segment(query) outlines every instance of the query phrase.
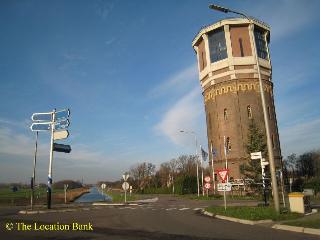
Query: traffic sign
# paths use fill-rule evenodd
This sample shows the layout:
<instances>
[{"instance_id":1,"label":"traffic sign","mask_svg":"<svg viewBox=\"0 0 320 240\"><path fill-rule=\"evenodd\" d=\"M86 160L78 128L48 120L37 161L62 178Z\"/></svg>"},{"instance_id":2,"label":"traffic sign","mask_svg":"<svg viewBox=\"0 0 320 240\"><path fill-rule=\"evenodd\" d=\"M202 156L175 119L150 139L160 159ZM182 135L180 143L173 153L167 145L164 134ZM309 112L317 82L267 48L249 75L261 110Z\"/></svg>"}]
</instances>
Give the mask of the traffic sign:
<instances>
[{"instance_id":1,"label":"traffic sign","mask_svg":"<svg viewBox=\"0 0 320 240\"><path fill-rule=\"evenodd\" d=\"M204 178L205 182L209 183L211 181L211 177L209 176L207 176Z\"/></svg>"},{"instance_id":2,"label":"traffic sign","mask_svg":"<svg viewBox=\"0 0 320 240\"><path fill-rule=\"evenodd\" d=\"M106 188L106 184L104 183L102 183L101 186L102 189L105 189Z\"/></svg>"},{"instance_id":3,"label":"traffic sign","mask_svg":"<svg viewBox=\"0 0 320 240\"><path fill-rule=\"evenodd\" d=\"M231 191L232 185L231 183L218 183L217 188L218 191Z\"/></svg>"},{"instance_id":4,"label":"traffic sign","mask_svg":"<svg viewBox=\"0 0 320 240\"><path fill-rule=\"evenodd\" d=\"M57 111L55 113L55 121L61 119L61 120L63 119L67 119L70 115L70 109L65 109Z\"/></svg>"},{"instance_id":5,"label":"traffic sign","mask_svg":"<svg viewBox=\"0 0 320 240\"><path fill-rule=\"evenodd\" d=\"M66 128L70 125L70 121L68 119L64 119L60 121L57 121L55 124L55 129L64 129Z\"/></svg>"},{"instance_id":6,"label":"traffic sign","mask_svg":"<svg viewBox=\"0 0 320 240\"><path fill-rule=\"evenodd\" d=\"M207 184L206 182L204 186L206 189L210 189L211 188L211 184L207 182Z\"/></svg>"},{"instance_id":7,"label":"traffic sign","mask_svg":"<svg viewBox=\"0 0 320 240\"><path fill-rule=\"evenodd\" d=\"M220 169L222 170L217 170L218 174L218 175L222 181L225 181L227 178L228 173L229 169Z\"/></svg>"},{"instance_id":8,"label":"traffic sign","mask_svg":"<svg viewBox=\"0 0 320 240\"><path fill-rule=\"evenodd\" d=\"M53 143L53 151L59 152L70 153L71 151L71 147L70 145L66 145L62 144Z\"/></svg>"},{"instance_id":9,"label":"traffic sign","mask_svg":"<svg viewBox=\"0 0 320 240\"><path fill-rule=\"evenodd\" d=\"M250 154L252 160L257 159L261 159L262 158L262 154L261 151L259 152L254 152Z\"/></svg>"},{"instance_id":10,"label":"traffic sign","mask_svg":"<svg viewBox=\"0 0 320 240\"><path fill-rule=\"evenodd\" d=\"M129 177L129 174L123 174L122 176L124 181L127 181Z\"/></svg>"},{"instance_id":11,"label":"traffic sign","mask_svg":"<svg viewBox=\"0 0 320 240\"><path fill-rule=\"evenodd\" d=\"M52 112L46 112L44 113L33 113L31 117L32 120L35 121L52 121Z\"/></svg>"},{"instance_id":12,"label":"traffic sign","mask_svg":"<svg viewBox=\"0 0 320 240\"><path fill-rule=\"evenodd\" d=\"M32 125L30 127L31 130L34 131L47 131L51 129L51 122L34 122L36 123L32 123Z\"/></svg>"},{"instance_id":13,"label":"traffic sign","mask_svg":"<svg viewBox=\"0 0 320 240\"><path fill-rule=\"evenodd\" d=\"M129 188L129 183L128 182L124 182L122 185L123 190L127 191Z\"/></svg>"},{"instance_id":14,"label":"traffic sign","mask_svg":"<svg viewBox=\"0 0 320 240\"><path fill-rule=\"evenodd\" d=\"M56 140L60 140L68 138L69 134L69 131L67 130L63 130L59 131L55 131L53 134L53 139Z\"/></svg>"}]
</instances>

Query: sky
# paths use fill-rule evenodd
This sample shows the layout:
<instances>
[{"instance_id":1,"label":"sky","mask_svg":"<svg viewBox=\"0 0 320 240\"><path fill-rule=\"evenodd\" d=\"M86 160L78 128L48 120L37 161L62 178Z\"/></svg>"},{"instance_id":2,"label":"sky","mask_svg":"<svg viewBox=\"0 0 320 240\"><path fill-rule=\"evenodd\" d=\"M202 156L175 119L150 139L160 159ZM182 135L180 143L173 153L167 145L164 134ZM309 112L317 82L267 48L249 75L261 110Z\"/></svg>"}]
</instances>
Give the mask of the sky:
<instances>
[{"instance_id":1,"label":"sky","mask_svg":"<svg viewBox=\"0 0 320 240\"><path fill-rule=\"evenodd\" d=\"M157 165L183 154L195 154L194 136L189 133L179 133L180 130L196 132L199 143L207 149L206 125L203 100L198 76L196 58L191 42L201 27L234 15L215 12L207 8L211 2L244 12L271 25L271 38L270 47L272 64L275 101L282 153L284 157L292 153L300 154L320 147L320 89L318 71L320 67L319 28L319 1L274 0L270 1L206 1L202 0L166 1L125 1L75 0L65 1L1 0L0 5L0 160L0 182L16 182L29 183L32 173L35 139L35 132L30 131L31 115L35 113L70 108L70 137L60 143L72 145L71 154L54 153L53 166L53 181L71 179L94 183L99 180L116 180L121 178L122 174L137 163L147 161ZM50 144L50 132L39 132L36 181L45 183L47 179Z\"/></svg>"}]
</instances>

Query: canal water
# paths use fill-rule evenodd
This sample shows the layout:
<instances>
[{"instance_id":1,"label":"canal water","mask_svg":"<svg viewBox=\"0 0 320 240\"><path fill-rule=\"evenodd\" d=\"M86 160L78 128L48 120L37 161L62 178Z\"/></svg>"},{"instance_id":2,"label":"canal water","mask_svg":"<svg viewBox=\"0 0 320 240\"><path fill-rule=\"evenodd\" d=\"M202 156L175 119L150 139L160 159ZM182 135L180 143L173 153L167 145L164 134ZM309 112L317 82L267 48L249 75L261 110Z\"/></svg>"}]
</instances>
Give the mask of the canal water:
<instances>
[{"instance_id":1,"label":"canal water","mask_svg":"<svg viewBox=\"0 0 320 240\"><path fill-rule=\"evenodd\" d=\"M97 187L92 187L89 193L84 194L77 199L76 198L75 203L87 203L92 202L107 201L111 201L112 199L111 197L107 195L100 192L99 191Z\"/></svg>"}]
</instances>

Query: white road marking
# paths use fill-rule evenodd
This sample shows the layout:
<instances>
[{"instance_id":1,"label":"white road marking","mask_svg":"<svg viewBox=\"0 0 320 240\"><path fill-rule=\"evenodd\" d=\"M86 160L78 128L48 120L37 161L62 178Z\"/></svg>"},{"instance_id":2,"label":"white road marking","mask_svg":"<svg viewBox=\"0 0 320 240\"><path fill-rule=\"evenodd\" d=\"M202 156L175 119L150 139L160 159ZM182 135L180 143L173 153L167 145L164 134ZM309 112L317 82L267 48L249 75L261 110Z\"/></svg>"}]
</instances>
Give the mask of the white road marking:
<instances>
[{"instance_id":1,"label":"white road marking","mask_svg":"<svg viewBox=\"0 0 320 240\"><path fill-rule=\"evenodd\" d=\"M178 210L180 211L187 210L191 208L182 208L180 209Z\"/></svg>"},{"instance_id":2,"label":"white road marking","mask_svg":"<svg viewBox=\"0 0 320 240\"><path fill-rule=\"evenodd\" d=\"M202 210L204 208L194 208L193 210L197 211L198 210Z\"/></svg>"},{"instance_id":3,"label":"white road marking","mask_svg":"<svg viewBox=\"0 0 320 240\"><path fill-rule=\"evenodd\" d=\"M167 208L169 209L164 209L167 211L174 210L178 208Z\"/></svg>"}]
</instances>

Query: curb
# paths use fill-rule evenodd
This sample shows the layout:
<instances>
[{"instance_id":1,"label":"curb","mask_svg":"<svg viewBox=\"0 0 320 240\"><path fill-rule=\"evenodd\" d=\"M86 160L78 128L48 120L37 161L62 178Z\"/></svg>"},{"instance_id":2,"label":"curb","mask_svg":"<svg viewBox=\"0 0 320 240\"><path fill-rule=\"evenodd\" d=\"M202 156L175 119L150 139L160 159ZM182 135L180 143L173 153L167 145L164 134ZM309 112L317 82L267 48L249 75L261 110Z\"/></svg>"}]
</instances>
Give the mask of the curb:
<instances>
[{"instance_id":1,"label":"curb","mask_svg":"<svg viewBox=\"0 0 320 240\"><path fill-rule=\"evenodd\" d=\"M320 229L309 228L301 227L286 225L285 225L276 224L272 226L272 228L280 230L283 230L297 232L309 234L318 235L320 236Z\"/></svg>"},{"instance_id":2,"label":"curb","mask_svg":"<svg viewBox=\"0 0 320 240\"><path fill-rule=\"evenodd\" d=\"M215 215L212 213L206 211L202 211L203 214L212 217L216 217L214 218L230 221L245 224L250 225L254 225L268 223L272 223L273 221L269 219L265 220L260 220L256 221L240 219L236 218L230 217L219 215Z\"/></svg>"},{"instance_id":3,"label":"curb","mask_svg":"<svg viewBox=\"0 0 320 240\"><path fill-rule=\"evenodd\" d=\"M214 215L214 214L203 210L201 213L207 216L214 217L218 219L220 219L235 222L243 224L254 225L255 225L267 223L271 223L274 221L270 220L261 220L257 221L247 220L230 217L219 215ZM293 226L286 225L274 224L272 227L273 229L290 231L295 232L304 233L308 234L319 235L320 237L320 229L309 228Z\"/></svg>"},{"instance_id":4,"label":"curb","mask_svg":"<svg viewBox=\"0 0 320 240\"><path fill-rule=\"evenodd\" d=\"M27 215L36 214L49 213L53 213L70 212L74 212L80 210L88 210L84 208L85 209L70 209L54 210L22 210L17 213L19 214L23 214Z\"/></svg>"},{"instance_id":5,"label":"curb","mask_svg":"<svg viewBox=\"0 0 320 240\"><path fill-rule=\"evenodd\" d=\"M98 203L92 203L93 206L137 206L140 204L136 203L100 203L96 202Z\"/></svg>"}]
</instances>

